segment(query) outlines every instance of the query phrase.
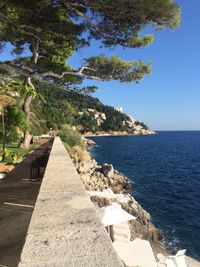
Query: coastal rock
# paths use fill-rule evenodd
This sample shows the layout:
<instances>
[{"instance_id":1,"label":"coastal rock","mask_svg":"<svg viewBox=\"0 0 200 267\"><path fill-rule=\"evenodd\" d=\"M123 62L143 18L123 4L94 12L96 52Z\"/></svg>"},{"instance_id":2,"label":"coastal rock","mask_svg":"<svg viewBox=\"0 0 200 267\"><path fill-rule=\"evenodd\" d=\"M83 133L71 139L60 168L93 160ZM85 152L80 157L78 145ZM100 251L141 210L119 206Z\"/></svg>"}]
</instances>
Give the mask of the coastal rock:
<instances>
[{"instance_id":1,"label":"coastal rock","mask_svg":"<svg viewBox=\"0 0 200 267\"><path fill-rule=\"evenodd\" d=\"M83 174L91 172L91 171L97 167L97 162L94 160L90 160L86 162L83 161L79 163L76 165L78 173Z\"/></svg>"},{"instance_id":2,"label":"coastal rock","mask_svg":"<svg viewBox=\"0 0 200 267\"><path fill-rule=\"evenodd\" d=\"M87 190L94 191L101 191L104 189L111 188L113 192L118 193L120 193L126 191L130 191L131 187L131 184L127 177L120 173L115 170L112 165L108 164L105 164L101 166L97 164L98 163L94 160L88 160L90 161L82 162L75 162L75 165L79 174Z\"/></svg>"},{"instance_id":3,"label":"coastal rock","mask_svg":"<svg viewBox=\"0 0 200 267\"><path fill-rule=\"evenodd\" d=\"M155 135L156 133L156 132L150 129L145 129L140 126L137 126L133 125L126 131L111 131L107 132L103 131L97 131L94 133L90 132L86 132L85 135L86 136L129 136L146 135Z\"/></svg>"},{"instance_id":4,"label":"coastal rock","mask_svg":"<svg viewBox=\"0 0 200 267\"><path fill-rule=\"evenodd\" d=\"M113 179L114 173L114 169L112 164L108 164L106 163L102 165L102 171L103 173L106 177L111 179L112 177Z\"/></svg>"},{"instance_id":5,"label":"coastal rock","mask_svg":"<svg viewBox=\"0 0 200 267\"><path fill-rule=\"evenodd\" d=\"M109 199L96 196L92 196L90 199L100 207L110 205L115 202L121 205L124 210L137 217L137 219L129 222L129 225L131 233L131 240L138 238L149 240L152 246L155 255L158 253L167 254L167 253L162 243L162 235L158 229L152 224L150 214L142 208L138 202L129 194L131 190L131 184L130 180L121 173L114 169L112 165L106 163L102 165L98 165L96 161L91 159L91 160L84 162L75 162L76 167L79 174L87 191L102 191L105 189L110 188L116 194L120 194L119 197Z\"/></svg>"},{"instance_id":6,"label":"coastal rock","mask_svg":"<svg viewBox=\"0 0 200 267\"><path fill-rule=\"evenodd\" d=\"M96 146L96 143L92 140L84 137L84 142L87 147L92 147Z\"/></svg>"}]
</instances>

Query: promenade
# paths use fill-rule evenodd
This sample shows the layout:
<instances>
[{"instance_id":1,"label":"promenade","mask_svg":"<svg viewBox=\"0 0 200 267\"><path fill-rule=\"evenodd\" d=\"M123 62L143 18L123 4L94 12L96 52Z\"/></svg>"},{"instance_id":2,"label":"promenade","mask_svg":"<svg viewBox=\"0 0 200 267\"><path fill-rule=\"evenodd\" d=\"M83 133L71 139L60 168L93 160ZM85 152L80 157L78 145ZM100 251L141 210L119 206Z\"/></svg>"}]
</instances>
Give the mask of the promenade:
<instances>
[{"instance_id":1,"label":"promenade","mask_svg":"<svg viewBox=\"0 0 200 267\"><path fill-rule=\"evenodd\" d=\"M18 267L81 267L85 266L90 267L98 266L105 267L121 267L123 266L115 251L103 225L100 220L90 199L74 166L59 137L56 137L54 141L50 156L37 200L28 230L24 247L21 256L21 261Z\"/></svg>"}]
</instances>

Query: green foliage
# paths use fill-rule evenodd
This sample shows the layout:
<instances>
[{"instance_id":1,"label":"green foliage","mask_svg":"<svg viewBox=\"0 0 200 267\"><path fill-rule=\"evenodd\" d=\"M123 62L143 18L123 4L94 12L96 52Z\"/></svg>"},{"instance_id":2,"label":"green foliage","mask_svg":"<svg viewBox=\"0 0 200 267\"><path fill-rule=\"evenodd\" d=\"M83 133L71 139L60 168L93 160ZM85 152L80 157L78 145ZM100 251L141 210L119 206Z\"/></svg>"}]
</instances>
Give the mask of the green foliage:
<instances>
[{"instance_id":1,"label":"green foliage","mask_svg":"<svg viewBox=\"0 0 200 267\"><path fill-rule=\"evenodd\" d=\"M76 109L65 99L61 99L63 100L60 100L60 105L64 116L69 117L73 116L71 115L76 115L77 113Z\"/></svg>"},{"instance_id":2,"label":"green foliage","mask_svg":"<svg viewBox=\"0 0 200 267\"><path fill-rule=\"evenodd\" d=\"M46 127L46 123L44 122L38 121L40 122L38 122L34 120L35 121L31 122L30 127L30 133L35 136L38 136L48 132L50 130Z\"/></svg>"},{"instance_id":3,"label":"green foliage","mask_svg":"<svg viewBox=\"0 0 200 267\"><path fill-rule=\"evenodd\" d=\"M0 82L0 90L5 96L5 94L16 97L16 95L19 97L23 97L27 95L31 95L33 99L37 96L37 94L36 90L32 87L26 84L25 84L23 80L14 76L13 77L9 77L5 75L1 75L3 79Z\"/></svg>"},{"instance_id":4,"label":"green foliage","mask_svg":"<svg viewBox=\"0 0 200 267\"><path fill-rule=\"evenodd\" d=\"M144 74L148 74L151 73L151 65L150 63L146 64L141 61L129 62L125 61L114 55L109 58L108 58L104 55L100 55L102 56L95 56L90 58L86 60L87 65L91 68L95 70L96 71L90 70L87 71L87 74L91 75L95 75L95 74L103 80L108 80L112 79L114 80L118 80L121 82L129 82L136 81L136 82L140 80L144 77Z\"/></svg>"},{"instance_id":5,"label":"green foliage","mask_svg":"<svg viewBox=\"0 0 200 267\"><path fill-rule=\"evenodd\" d=\"M176 3L172 0L127 0L106 1L90 0L85 3L85 8L80 5L79 10L80 10L89 16L95 26L90 28L90 32L93 37L102 41L104 45L109 46L120 45L124 47L142 47L151 43L152 39L148 39L148 35L143 38L140 37L140 33L149 23L159 29L166 27L173 28L179 26L180 20L180 9ZM78 15L74 9L74 16ZM85 22L86 27L88 26L86 20ZM88 11L90 7L90 13Z\"/></svg>"},{"instance_id":6,"label":"green foliage","mask_svg":"<svg viewBox=\"0 0 200 267\"><path fill-rule=\"evenodd\" d=\"M31 106L32 110L33 113L36 114L37 118L38 119L34 118L31 120L31 123L37 123L37 122L45 128L45 132L49 130L51 128L58 129L60 128L62 124L66 123L65 117L63 113L62 114L61 109L59 110L56 105L52 105L51 101L45 102L41 102L36 99L32 104ZM55 102L56 104L56 99Z\"/></svg>"},{"instance_id":7,"label":"green foliage","mask_svg":"<svg viewBox=\"0 0 200 267\"><path fill-rule=\"evenodd\" d=\"M62 129L61 129L59 134L61 139L64 143L67 143L71 148L75 146L79 146L81 149L85 149L85 145L82 137L78 132L73 130L69 125L63 125Z\"/></svg>"},{"instance_id":8,"label":"green foliage","mask_svg":"<svg viewBox=\"0 0 200 267\"><path fill-rule=\"evenodd\" d=\"M5 160L12 163L16 163L21 157L18 153L14 152L13 151L9 149L5 149L5 155L4 153L5 157ZM3 151L4 150L0 149L0 163L3 159Z\"/></svg>"},{"instance_id":9,"label":"green foliage","mask_svg":"<svg viewBox=\"0 0 200 267\"><path fill-rule=\"evenodd\" d=\"M8 145L7 144L6 153L6 157L5 162L10 163L14 163L20 159L32 149L34 149L38 146L34 144L32 145L30 145L30 149L29 150L20 148L18 148L18 143L13 143ZM2 145L0 142L0 162L2 159Z\"/></svg>"},{"instance_id":10,"label":"green foliage","mask_svg":"<svg viewBox=\"0 0 200 267\"><path fill-rule=\"evenodd\" d=\"M22 82L20 81L15 81L11 78L10 80L7 76L6 78L6 75L1 75L2 77L1 76L2 80L0 82L0 90L4 92L14 92L18 91L21 86L22 86Z\"/></svg>"},{"instance_id":11,"label":"green foliage","mask_svg":"<svg viewBox=\"0 0 200 267\"><path fill-rule=\"evenodd\" d=\"M64 89L55 88L40 84L40 92L46 100L48 104L48 112L44 112L45 107L46 103L39 102L36 100L33 101L32 108L33 112L37 115L38 119L37 121L42 120L40 119L56 124L59 129L61 124L80 125L84 127L83 131L89 131L93 132L98 131L110 131L108 130L116 131L120 131L127 130L128 126L122 122L129 120L128 116L116 110L112 107L104 105L96 98L78 93L78 92L63 90ZM77 113L88 109L93 109L101 113L105 113L106 117L106 121L100 126L97 125L97 122L94 118L94 114L88 114L85 112L81 115ZM63 101L69 103L76 111L77 112L70 116L70 120L68 116L66 117L62 110L62 105ZM56 114L56 113L60 114L59 120L56 120L55 116L48 116L52 113ZM52 109L51 113L49 109ZM53 128L52 126L48 128Z\"/></svg>"},{"instance_id":12,"label":"green foliage","mask_svg":"<svg viewBox=\"0 0 200 267\"><path fill-rule=\"evenodd\" d=\"M79 1L75 2L71 0L67 1L61 0L52 1L48 0L34 0L24 1L2 0L0 6L0 11L13 23L5 23L4 19L0 25L1 33L1 48L3 48L5 41L10 41L15 45L13 52L18 55L23 53L25 43L34 47L33 39L40 40L41 50L45 56L40 60L47 60L46 53L50 54L49 62L57 68L65 66L63 58L70 55L75 47L88 44L88 37L93 37L101 40L106 46L117 45L121 45L127 47L140 47L149 43L148 36L143 38L139 37L140 33L145 26L152 24L159 28L167 27L172 28L179 26L180 20L180 9L176 3L172 0L137 0L97 1L99 0ZM80 38L81 33L87 30L88 35L85 35L85 39ZM135 42L131 40L131 38L135 38ZM142 39L139 42L138 38Z\"/></svg>"},{"instance_id":13,"label":"green foliage","mask_svg":"<svg viewBox=\"0 0 200 267\"><path fill-rule=\"evenodd\" d=\"M19 130L23 132L28 128L26 117L23 111L16 105L10 105L12 106L7 106L5 110L4 111L5 131L5 139L6 143L10 143L15 142L19 140L19 133L18 135ZM2 120L1 122L2 117L0 117L0 141L3 142L2 124Z\"/></svg>"},{"instance_id":14,"label":"green foliage","mask_svg":"<svg viewBox=\"0 0 200 267\"><path fill-rule=\"evenodd\" d=\"M142 37L141 34L144 28L149 24L154 26L157 30L165 27L174 28L179 26L180 18L180 9L174 0L129 0L105 1L91 0L87 1L59 0L52 1L48 0L32 0L28 1L12 0L2 0L0 4L1 19L0 22L0 48L3 49L6 42L12 43L13 47L12 53L18 55L18 59L11 63L19 69L28 71L31 75L35 74L35 78L41 79L41 72L55 73L60 74L65 71L69 71L73 72L73 68L66 64L66 59L72 55L73 51L89 44L92 38L99 39L104 46L114 46L119 45L134 48L143 47L153 42L153 36L148 34ZM88 64L94 67L94 71L87 69L86 74L89 72L104 80L111 78L126 82L137 81L150 72L150 66L141 62L126 62L116 57L108 58L95 58L93 57L87 60ZM56 82L63 85L65 82L76 83L82 81L83 76L67 75L62 76L61 82L58 77L48 74L45 79L49 82ZM25 55L24 50L28 47L32 55Z\"/></svg>"},{"instance_id":15,"label":"green foliage","mask_svg":"<svg viewBox=\"0 0 200 267\"><path fill-rule=\"evenodd\" d=\"M135 125L140 125L141 126L146 130L148 130L149 129L147 125L146 124L142 122L137 121L136 120Z\"/></svg>"},{"instance_id":16,"label":"green foliage","mask_svg":"<svg viewBox=\"0 0 200 267\"><path fill-rule=\"evenodd\" d=\"M27 85L26 83L22 88L23 88L23 93L25 93L27 95L31 95L33 99L37 96L37 94L35 88L32 87Z\"/></svg>"},{"instance_id":17,"label":"green foliage","mask_svg":"<svg viewBox=\"0 0 200 267\"><path fill-rule=\"evenodd\" d=\"M58 128L57 124L51 121L46 121L46 125L47 129L58 130Z\"/></svg>"},{"instance_id":18,"label":"green foliage","mask_svg":"<svg viewBox=\"0 0 200 267\"><path fill-rule=\"evenodd\" d=\"M128 41L130 45L130 47L135 48L140 47L144 47L151 44L153 42L154 38L154 36L152 35L145 35L143 38L139 36L130 37L128 40Z\"/></svg>"},{"instance_id":19,"label":"green foliage","mask_svg":"<svg viewBox=\"0 0 200 267\"><path fill-rule=\"evenodd\" d=\"M111 107L107 107L109 106L105 107L106 121L102 124L101 129L101 130L106 131L106 132L111 130L112 131L125 131L129 128L128 127L125 123L125 125L122 123L129 119L126 115L118 111Z\"/></svg>"},{"instance_id":20,"label":"green foliage","mask_svg":"<svg viewBox=\"0 0 200 267\"><path fill-rule=\"evenodd\" d=\"M5 122L7 130L12 130L13 128L15 129L16 127L24 131L28 128L27 122L25 114L18 106L14 105L10 106L8 106L5 111Z\"/></svg>"},{"instance_id":21,"label":"green foliage","mask_svg":"<svg viewBox=\"0 0 200 267\"><path fill-rule=\"evenodd\" d=\"M64 143L65 148L68 152L69 153L71 149L70 145L69 144L64 142L63 145Z\"/></svg>"},{"instance_id":22,"label":"green foliage","mask_svg":"<svg viewBox=\"0 0 200 267\"><path fill-rule=\"evenodd\" d=\"M79 125L82 125L84 128L83 132L85 132L89 131L94 132L98 130L99 128L97 124L97 122L92 115L92 114L83 113L83 115L82 115L77 118L77 122L75 122Z\"/></svg>"},{"instance_id":23,"label":"green foliage","mask_svg":"<svg viewBox=\"0 0 200 267\"><path fill-rule=\"evenodd\" d=\"M94 93L95 93L98 88L97 86L85 86L87 87L83 87L83 88L78 90L78 92L83 94L86 95L90 95Z\"/></svg>"},{"instance_id":24,"label":"green foliage","mask_svg":"<svg viewBox=\"0 0 200 267\"><path fill-rule=\"evenodd\" d=\"M13 129L13 131L7 133L6 140L6 142L10 144L11 143L20 141L19 140L19 135L16 130L17 129Z\"/></svg>"},{"instance_id":25,"label":"green foliage","mask_svg":"<svg viewBox=\"0 0 200 267\"><path fill-rule=\"evenodd\" d=\"M40 98L35 98L31 105L32 113L31 117L30 132L34 135L38 135L49 132L50 128L56 131L61 129L61 133L63 133L62 126L66 124L77 126L80 126L81 132L92 131L90 132L103 131L127 131L129 128L126 122L130 119L127 115L116 110L112 107L104 105L96 98L77 92L71 91L56 87L47 85L46 83L36 83L36 90L39 90L40 94ZM5 116L6 118L6 125L11 125L7 129L7 142L11 142L16 140L16 128L20 128L22 131L26 130L27 125L25 115L21 110L19 104L8 106ZM94 114L99 112L105 114L106 118L99 126L96 121ZM144 128L148 127L138 122L135 124L141 124ZM88 110L94 109L94 112Z\"/></svg>"},{"instance_id":26,"label":"green foliage","mask_svg":"<svg viewBox=\"0 0 200 267\"><path fill-rule=\"evenodd\" d=\"M66 63L66 58L72 55L73 50L82 43L82 39L79 38L84 26L76 24L69 19L68 11L60 3L56 4L55 1L45 0L16 1L8 0L0 2L0 10L3 16L7 18L6 20L1 20L0 27L1 30L0 35L0 42L2 45L6 42L11 42L13 46L13 50L12 53L18 55L18 60L15 61L14 64L21 67L24 66L32 68L38 71L45 71L50 69L58 73L71 69ZM37 64L34 63L34 57L23 57L24 49L28 47L32 53L39 53L38 56Z\"/></svg>"},{"instance_id":27,"label":"green foliage","mask_svg":"<svg viewBox=\"0 0 200 267\"><path fill-rule=\"evenodd\" d=\"M53 107L49 104L45 104L43 107L42 111L43 113L42 118L45 118L45 120L50 121L51 121L55 122L58 126L59 129L63 123L64 124L65 121L63 117L61 112L54 107Z\"/></svg>"}]
</instances>

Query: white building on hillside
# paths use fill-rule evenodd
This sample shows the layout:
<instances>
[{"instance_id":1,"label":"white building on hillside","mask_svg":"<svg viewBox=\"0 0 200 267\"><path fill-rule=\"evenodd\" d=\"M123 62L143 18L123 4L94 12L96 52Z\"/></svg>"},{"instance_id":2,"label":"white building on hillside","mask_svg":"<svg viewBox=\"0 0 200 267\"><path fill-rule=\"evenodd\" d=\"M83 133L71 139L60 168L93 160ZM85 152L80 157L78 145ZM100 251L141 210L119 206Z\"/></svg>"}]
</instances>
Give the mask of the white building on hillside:
<instances>
[{"instance_id":1,"label":"white building on hillside","mask_svg":"<svg viewBox=\"0 0 200 267\"><path fill-rule=\"evenodd\" d=\"M123 113L123 108L121 107L117 108L114 109L120 112Z\"/></svg>"}]
</instances>

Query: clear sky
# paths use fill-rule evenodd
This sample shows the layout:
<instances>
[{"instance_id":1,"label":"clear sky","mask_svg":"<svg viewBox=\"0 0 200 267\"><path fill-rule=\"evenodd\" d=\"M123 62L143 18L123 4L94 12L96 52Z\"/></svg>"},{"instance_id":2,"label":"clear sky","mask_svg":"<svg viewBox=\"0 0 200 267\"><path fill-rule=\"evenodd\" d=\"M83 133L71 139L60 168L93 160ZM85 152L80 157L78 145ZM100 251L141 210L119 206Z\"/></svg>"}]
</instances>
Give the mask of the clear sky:
<instances>
[{"instance_id":1,"label":"clear sky","mask_svg":"<svg viewBox=\"0 0 200 267\"><path fill-rule=\"evenodd\" d=\"M82 64L84 58L94 55L103 54L110 55L115 54L124 59L130 61L140 59L146 61L151 61L153 64L153 71L151 75L147 75L140 84L130 83L132 84L120 83L115 81L109 82L101 82L88 80L83 83L86 85L97 85L100 89L93 95L99 98L103 103L116 107L122 107L126 113L147 124L152 128L158 130L200 130L200 12L200 0L177 0L176 2L182 7L181 27L172 31L166 30L153 32L156 36L153 44L145 48L137 49L124 49L119 47L112 50L99 48L98 43L93 41L90 47L83 49L75 54L68 61L71 65L77 68ZM0 55L0 60L9 60L9 48Z\"/></svg>"},{"instance_id":2,"label":"clear sky","mask_svg":"<svg viewBox=\"0 0 200 267\"><path fill-rule=\"evenodd\" d=\"M100 88L94 95L100 99L103 103L116 107L123 107L124 111L139 120L143 121L154 129L167 130L200 130L200 12L200 0L177 0L176 2L181 6L182 10L181 27L172 31L168 30L155 32L155 39L153 44L145 48L137 49L127 49L117 48L111 51L108 49L99 49L97 43L93 42L91 46L82 50L81 52L77 52L69 61L73 66L77 67L81 64L83 59L89 56L104 53L108 55L116 54L126 60L130 60L141 59L145 61L152 61L153 65L153 70L152 74L145 77L145 79L138 84L133 83L129 84L114 82L104 82L88 81L84 83L89 85L94 84Z\"/></svg>"}]
</instances>

